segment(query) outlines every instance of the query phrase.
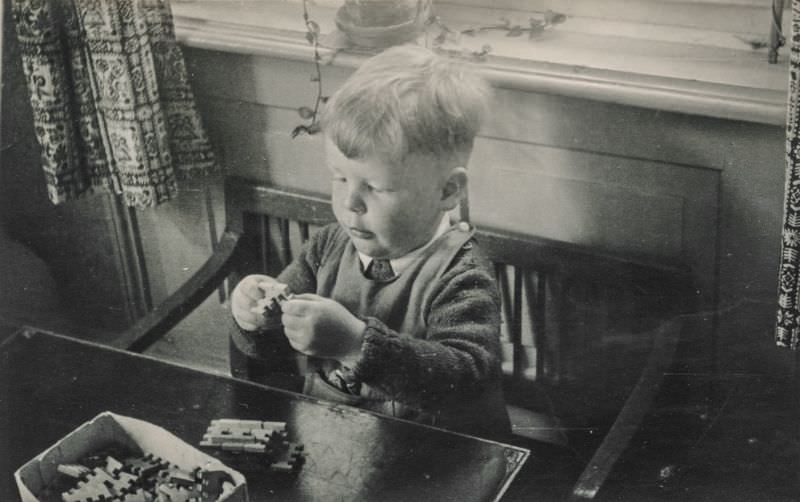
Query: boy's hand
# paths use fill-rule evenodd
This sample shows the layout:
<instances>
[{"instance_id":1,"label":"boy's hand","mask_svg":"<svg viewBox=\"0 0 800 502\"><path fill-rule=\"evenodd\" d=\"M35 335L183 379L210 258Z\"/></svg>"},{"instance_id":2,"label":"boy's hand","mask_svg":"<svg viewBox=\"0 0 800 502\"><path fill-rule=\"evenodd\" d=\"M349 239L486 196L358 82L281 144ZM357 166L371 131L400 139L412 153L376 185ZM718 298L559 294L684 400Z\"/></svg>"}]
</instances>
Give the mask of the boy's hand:
<instances>
[{"instance_id":1,"label":"boy's hand","mask_svg":"<svg viewBox=\"0 0 800 502\"><path fill-rule=\"evenodd\" d=\"M231 295L231 311L237 324L244 330L253 331L266 325L266 320L262 312L257 307L259 302L266 297L266 292L272 290L277 281L271 277L265 275L253 274L245 277L235 287Z\"/></svg>"},{"instance_id":2,"label":"boy's hand","mask_svg":"<svg viewBox=\"0 0 800 502\"><path fill-rule=\"evenodd\" d=\"M282 304L284 332L293 348L302 353L312 356L335 359L348 366L353 366L360 354L363 335L366 324L351 313L343 306L336 301L313 294L302 294L294 296Z\"/></svg>"}]
</instances>

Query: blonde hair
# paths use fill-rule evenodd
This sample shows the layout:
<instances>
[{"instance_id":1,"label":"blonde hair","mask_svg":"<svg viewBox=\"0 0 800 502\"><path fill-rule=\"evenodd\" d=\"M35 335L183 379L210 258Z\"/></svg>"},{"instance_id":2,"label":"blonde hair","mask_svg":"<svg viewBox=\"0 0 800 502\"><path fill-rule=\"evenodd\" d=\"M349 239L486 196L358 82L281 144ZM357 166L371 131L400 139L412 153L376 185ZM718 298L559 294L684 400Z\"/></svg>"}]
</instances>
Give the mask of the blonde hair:
<instances>
[{"instance_id":1,"label":"blonde hair","mask_svg":"<svg viewBox=\"0 0 800 502\"><path fill-rule=\"evenodd\" d=\"M466 62L438 55L421 46L404 45L388 49L364 62L330 98L323 111L321 121L322 129L347 158L356 159L377 155L391 162L401 163L410 155L430 155L439 158L469 154L482 121L490 94L489 84Z\"/></svg>"}]
</instances>

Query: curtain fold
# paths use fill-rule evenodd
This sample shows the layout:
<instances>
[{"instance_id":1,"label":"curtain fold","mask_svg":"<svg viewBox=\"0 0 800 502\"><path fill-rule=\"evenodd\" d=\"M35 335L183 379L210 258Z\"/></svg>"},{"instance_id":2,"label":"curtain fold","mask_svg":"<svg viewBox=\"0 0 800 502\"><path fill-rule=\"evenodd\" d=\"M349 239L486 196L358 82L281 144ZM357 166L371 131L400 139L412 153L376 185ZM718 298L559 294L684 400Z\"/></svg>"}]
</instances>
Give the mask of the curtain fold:
<instances>
[{"instance_id":1,"label":"curtain fold","mask_svg":"<svg viewBox=\"0 0 800 502\"><path fill-rule=\"evenodd\" d=\"M57 204L99 190L111 190L121 195L127 205L137 207L155 206L177 194L177 179L206 173L215 168L214 157L195 105L182 53L175 39L171 11L167 2L160 0L12 0L12 12L33 111L36 136L42 148L42 163L51 201Z\"/></svg>"},{"instance_id":2,"label":"curtain fold","mask_svg":"<svg viewBox=\"0 0 800 502\"><path fill-rule=\"evenodd\" d=\"M796 350L800 344L800 159L800 0L792 0L791 36L789 40L789 72L788 103L786 129L786 160L784 213L779 273L779 290L776 338L777 345Z\"/></svg>"}]
</instances>

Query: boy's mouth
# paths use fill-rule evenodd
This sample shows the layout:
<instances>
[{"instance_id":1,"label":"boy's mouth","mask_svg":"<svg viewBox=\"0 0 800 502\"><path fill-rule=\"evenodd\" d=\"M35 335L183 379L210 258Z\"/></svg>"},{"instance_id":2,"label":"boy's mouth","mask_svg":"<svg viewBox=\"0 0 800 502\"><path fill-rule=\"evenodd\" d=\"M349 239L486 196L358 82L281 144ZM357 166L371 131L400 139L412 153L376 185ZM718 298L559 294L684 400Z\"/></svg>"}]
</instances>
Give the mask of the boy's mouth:
<instances>
[{"instance_id":1,"label":"boy's mouth","mask_svg":"<svg viewBox=\"0 0 800 502\"><path fill-rule=\"evenodd\" d=\"M350 235L357 238L366 239L372 238L375 235L371 232L353 227L350 227L349 230Z\"/></svg>"}]
</instances>

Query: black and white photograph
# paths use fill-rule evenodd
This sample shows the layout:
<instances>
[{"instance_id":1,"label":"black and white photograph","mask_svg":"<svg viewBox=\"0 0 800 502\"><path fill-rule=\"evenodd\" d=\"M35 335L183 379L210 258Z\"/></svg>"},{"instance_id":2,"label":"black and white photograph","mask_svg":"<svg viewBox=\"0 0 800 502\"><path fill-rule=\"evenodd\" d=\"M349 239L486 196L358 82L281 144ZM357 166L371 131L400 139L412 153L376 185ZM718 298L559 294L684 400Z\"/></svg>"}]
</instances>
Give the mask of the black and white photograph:
<instances>
[{"instance_id":1,"label":"black and white photograph","mask_svg":"<svg viewBox=\"0 0 800 502\"><path fill-rule=\"evenodd\" d=\"M0 501L30 502L422 502L666 502L791 502L800 496L800 0L3 0L0 7Z\"/></svg>"}]
</instances>

